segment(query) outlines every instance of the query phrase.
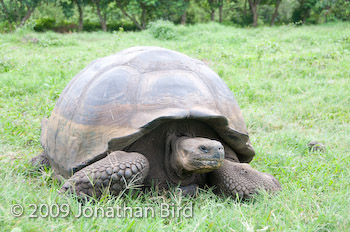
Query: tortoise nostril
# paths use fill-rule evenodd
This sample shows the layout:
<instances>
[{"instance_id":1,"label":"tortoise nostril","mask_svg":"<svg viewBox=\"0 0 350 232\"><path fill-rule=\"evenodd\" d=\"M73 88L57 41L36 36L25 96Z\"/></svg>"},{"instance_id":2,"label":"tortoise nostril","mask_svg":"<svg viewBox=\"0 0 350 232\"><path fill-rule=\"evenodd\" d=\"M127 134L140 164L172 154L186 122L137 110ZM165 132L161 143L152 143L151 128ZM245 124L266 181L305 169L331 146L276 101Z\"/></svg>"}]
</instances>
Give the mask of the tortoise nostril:
<instances>
[{"instance_id":1,"label":"tortoise nostril","mask_svg":"<svg viewBox=\"0 0 350 232\"><path fill-rule=\"evenodd\" d=\"M223 146L218 146L217 148L216 146L216 151L220 153L222 153L224 150Z\"/></svg>"}]
</instances>

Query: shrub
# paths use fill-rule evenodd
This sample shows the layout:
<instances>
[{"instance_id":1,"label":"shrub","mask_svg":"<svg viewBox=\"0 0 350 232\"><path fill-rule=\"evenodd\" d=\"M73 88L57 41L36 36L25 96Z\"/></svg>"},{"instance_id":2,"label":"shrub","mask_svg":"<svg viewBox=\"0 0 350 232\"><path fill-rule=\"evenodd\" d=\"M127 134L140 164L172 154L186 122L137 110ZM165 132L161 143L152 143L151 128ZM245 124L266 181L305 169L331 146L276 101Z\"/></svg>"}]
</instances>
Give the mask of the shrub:
<instances>
[{"instance_id":1,"label":"shrub","mask_svg":"<svg viewBox=\"0 0 350 232\"><path fill-rule=\"evenodd\" d=\"M40 18L35 21L35 23L34 30L40 32L48 31L49 30L53 30L56 23L56 20L54 18L50 18L46 17L44 18Z\"/></svg>"},{"instance_id":2,"label":"shrub","mask_svg":"<svg viewBox=\"0 0 350 232\"><path fill-rule=\"evenodd\" d=\"M159 20L157 21L149 23L148 30L153 37L159 39L163 40L167 40L174 39L176 36L176 28L174 24L172 22L168 21Z\"/></svg>"},{"instance_id":3,"label":"shrub","mask_svg":"<svg viewBox=\"0 0 350 232\"><path fill-rule=\"evenodd\" d=\"M13 22L12 24L7 21L2 21L4 22L0 22L0 33L7 33L13 31L15 27L15 25Z\"/></svg>"},{"instance_id":4,"label":"shrub","mask_svg":"<svg viewBox=\"0 0 350 232\"><path fill-rule=\"evenodd\" d=\"M99 22L90 22L89 20L85 20L84 22L84 26L83 30L89 32L93 31L97 31L101 30L101 27Z\"/></svg>"},{"instance_id":5,"label":"shrub","mask_svg":"<svg viewBox=\"0 0 350 232\"><path fill-rule=\"evenodd\" d=\"M137 31L138 29L133 23L129 22L110 22L112 23L108 23L107 26L108 31L121 31L119 30L128 31ZM121 28L123 29L120 29Z\"/></svg>"},{"instance_id":6,"label":"shrub","mask_svg":"<svg viewBox=\"0 0 350 232\"><path fill-rule=\"evenodd\" d=\"M62 21L55 25L56 26L52 29L56 32L63 33L67 33L75 31L77 31L77 25L73 23L69 22L65 20Z\"/></svg>"}]
</instances>

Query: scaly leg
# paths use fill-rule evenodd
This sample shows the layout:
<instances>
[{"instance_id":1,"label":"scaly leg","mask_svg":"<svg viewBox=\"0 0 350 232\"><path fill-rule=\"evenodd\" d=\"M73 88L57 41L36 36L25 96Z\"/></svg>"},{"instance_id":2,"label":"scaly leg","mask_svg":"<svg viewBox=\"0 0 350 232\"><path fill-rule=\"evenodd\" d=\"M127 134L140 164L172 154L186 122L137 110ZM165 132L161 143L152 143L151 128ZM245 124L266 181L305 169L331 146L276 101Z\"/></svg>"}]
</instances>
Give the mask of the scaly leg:
<instances>
[{"instance_id":1,"label":"scaly leg","mask_svg":"<svg viewBox=\"0 0 350 232\"><path fill-rule=\"evenodd\" d=\"M149 162L142 154L134 152L129 153L122 151L117 151L110 154L106 157L80 170L70 177L62 187L61 192L69 191L74 192L79 196L85 196L83 195L100 197L104 190L108 190L112 194L117 194L127 187L125 186L131 182L135 184L142 184L144 180L147 176L149 171Z\"/></svg>"},{"instance_id":2,"label":"scaly leg","mask_svg":"<svg viewBox=\"0 0 350 232\"><path fill-rule=\"evenodd\" d=\"M227 195L236 196L237 193L240 198L249 198L260 189L264 189L269 192L274 192L280 190L281 186L276 178L269 174L260 172L254 169L249 165L245 163L238 163L230 161L225 159L222 167L209 173L208 174L210 184L217 187L217 190Z\"/></svg>"}]
</instances>

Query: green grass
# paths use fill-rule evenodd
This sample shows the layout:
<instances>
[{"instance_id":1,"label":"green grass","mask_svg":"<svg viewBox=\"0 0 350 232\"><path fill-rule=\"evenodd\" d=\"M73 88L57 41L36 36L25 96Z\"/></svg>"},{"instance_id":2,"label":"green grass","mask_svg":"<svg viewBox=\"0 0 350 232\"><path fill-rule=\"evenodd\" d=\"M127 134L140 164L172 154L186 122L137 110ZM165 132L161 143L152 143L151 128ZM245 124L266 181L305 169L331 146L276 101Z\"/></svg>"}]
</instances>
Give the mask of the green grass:
<instances>
[{"instance_id":1,"label":"green grass","mask_svg":"<svg viewBox=\"0 0 350 232\"><path fill-rule=\"evenodd\" d=\"M65 34L21 32L0 35L0 228L5 231L124 231L183 231L350 231L350 59L350 24L341 23L315 26L286 26L270 28L242 29L211 24L172 28L174 35L170 40L155 39L149 31L117 34L99 33ZM62 90L71 79L90 62L100 57L112 54L130 46L147 45L161 46L179 51L204 61L221 76L232 90L243 112L253 145L257 154L251 165L259 170L276 175L283 187L283 191L271 197L263 194L251 202L237 202L230 198L217 197L210 191L203 191L197 199L183 198L176 193L157 196L154 192L135 197L131 194L117 198L107 197L94 204L90 202L83 207L93 206L105 208L124 204L131 207L153 207L157 210L163 202L183 206L192 203L194 218L174 217L161 218L158 214L154 217L140 218L73 217L80 203L73 198L57 194L60 185L51 179L52 171L34 173L26 162L42 150L39 142L41 118L49 116ZM28 218L32 210L29 204L68 204L72 213L67 217ZM317 140L327 146L326 153L308 152L307 143L312 140ZM10 207L14 204L22 204L25 209L24 215L18 218L11 216Z\"/></svg>"}]
</instances>

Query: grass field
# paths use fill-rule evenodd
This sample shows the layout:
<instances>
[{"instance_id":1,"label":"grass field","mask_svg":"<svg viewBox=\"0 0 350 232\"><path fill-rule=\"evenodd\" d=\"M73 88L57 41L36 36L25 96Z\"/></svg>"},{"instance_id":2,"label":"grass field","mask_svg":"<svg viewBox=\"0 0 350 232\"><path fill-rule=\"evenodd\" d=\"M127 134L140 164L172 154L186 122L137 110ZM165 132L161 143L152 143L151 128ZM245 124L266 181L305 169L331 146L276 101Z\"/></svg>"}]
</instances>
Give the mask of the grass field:
<instances>
[{"instance_id":1,"label":"grass field","mask_svg":"<svg viewBox=\"0 0 350 232\"><path fill-rule=\"evenodd\" d=\"M66 34L21 32L0 35L0 229L4 231L208 231L350 231L350 23L341 23L316 26L284 26L271 28L243 29L210 24L185 27L175 27L173 37L168 40L155 39L149 31L130 33L100 33ZM87 203L83 207L100 207L104 209L119 206L160 208L161 203L173 203L175 207L193 205L193 217L161 217L157 214L153 218L117 217L113 218L99 217L74 217L79 210L79 203L74 198L57 194L60 184L52 180L52 171L36 173L27 162L42 150L39 142L41 118L49 116L62 90L71 79L88 64L97 58L112 54L129 47L138 45L154 45L176 50L204 61L223 78L234 94L242 110L252 142L257 154L251 165L259 170L275 175L282 185L283 191L271 197L263 194L250 202L238 202L230 198L217 197L210 191L204 191L195 199L181 197L176 193L159 196L155 193L141 194L138 198L130 194L115 198L107 196L96 203ZM70 214L65 217L63 211L58 217L41 217L39 208L35 213L39 218L29 218L34 209L30 204L43 204L69 206ZM309 152L307 145L310 140L316 140L328 146L326 152ZM22 204L25 213L20 217L13 217L10 207L15 204ZM45 207L40 208L45 216Z\"/></svg>"}]
</instances>

